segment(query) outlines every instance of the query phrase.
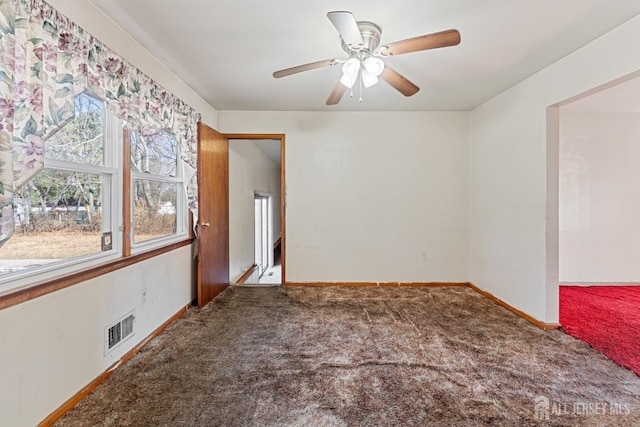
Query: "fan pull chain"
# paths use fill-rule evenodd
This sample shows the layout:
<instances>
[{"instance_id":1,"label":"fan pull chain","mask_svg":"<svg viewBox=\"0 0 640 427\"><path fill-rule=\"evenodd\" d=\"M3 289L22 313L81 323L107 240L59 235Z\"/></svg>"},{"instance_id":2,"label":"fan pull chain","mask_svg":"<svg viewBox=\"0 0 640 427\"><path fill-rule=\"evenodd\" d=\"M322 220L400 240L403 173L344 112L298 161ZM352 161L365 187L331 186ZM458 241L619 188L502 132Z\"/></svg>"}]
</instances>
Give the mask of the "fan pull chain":
<instances>
[{"instance_id":1,"label":"fan pull chain","mask_svg":"<svg viewBox=\"0 0 640 427\"><path fill-rule=\"evenodd\" d=\"M362 93L363 84L362 77L362 72L360 69L359 76L359 89L360 93L359 100L360 103L363 102Z\"/></svg>"}]
</instances>

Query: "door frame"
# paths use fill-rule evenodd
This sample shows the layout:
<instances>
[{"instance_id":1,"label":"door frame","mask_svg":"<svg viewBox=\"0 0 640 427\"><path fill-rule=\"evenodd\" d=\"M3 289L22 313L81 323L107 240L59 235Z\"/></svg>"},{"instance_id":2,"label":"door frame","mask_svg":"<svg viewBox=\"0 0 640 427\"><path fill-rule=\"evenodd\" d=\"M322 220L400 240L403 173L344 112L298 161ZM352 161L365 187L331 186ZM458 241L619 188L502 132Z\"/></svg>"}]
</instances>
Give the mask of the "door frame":
<instances>
[{"instance_id":1,"label":"door frame","mask_svg":"<svg viewBox=\"0 0 640 427\"><path fill-rule=\"evenodd\" d=\"M229 140L262 140L267 139L276 140L280 140L281 163L280 168L280 179L281 177L280 190L281 197L280 204L281 234L281 251L282 279L282 286L286 286L286 220L286 174L285 147L286 143L285 138L285 134L255 134L233 133L224 133L223 135Z\"/></svg>"}]
</instances>

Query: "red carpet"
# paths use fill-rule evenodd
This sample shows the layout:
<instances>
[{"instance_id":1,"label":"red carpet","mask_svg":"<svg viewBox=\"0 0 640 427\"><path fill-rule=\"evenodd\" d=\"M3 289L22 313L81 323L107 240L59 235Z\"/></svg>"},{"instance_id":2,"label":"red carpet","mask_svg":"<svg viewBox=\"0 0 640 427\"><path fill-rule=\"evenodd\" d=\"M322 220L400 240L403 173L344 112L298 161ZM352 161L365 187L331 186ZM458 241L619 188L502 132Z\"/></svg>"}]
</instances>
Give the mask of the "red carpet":
<instances>
[{"instance_id":1,"label":"red carpet","mask_svg":"<svg viewBox=\"0 0 640 427\"><path fill-rule=\"evenodd\" d=\"M560 322L565 332L574 337L585 342L595 349L603 353L617 363L630 369L640 376L640 286L596 286L590 287L568 286L560 286Z\"/></svg>"}]
</instances>

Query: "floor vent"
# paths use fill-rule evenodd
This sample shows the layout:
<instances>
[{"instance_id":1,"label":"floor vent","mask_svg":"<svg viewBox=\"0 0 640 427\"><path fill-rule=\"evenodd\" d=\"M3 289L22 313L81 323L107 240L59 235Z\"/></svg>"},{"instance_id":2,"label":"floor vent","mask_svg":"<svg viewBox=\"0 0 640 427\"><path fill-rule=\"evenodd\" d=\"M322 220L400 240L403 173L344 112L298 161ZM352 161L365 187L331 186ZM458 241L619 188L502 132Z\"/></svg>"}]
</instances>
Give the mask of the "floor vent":
<instances>
[{"instance_id":1,"label":"floor vent","mask_svg":"<svg viewBox=\"0 0 640 427\"><path fill-rule=\"evenodd\" d=\"M130 337L134 335L134 318L135 320L134 312L131 312L105 328L105 355L109 353L121 343Z\"/></svg>"}]
</instances>

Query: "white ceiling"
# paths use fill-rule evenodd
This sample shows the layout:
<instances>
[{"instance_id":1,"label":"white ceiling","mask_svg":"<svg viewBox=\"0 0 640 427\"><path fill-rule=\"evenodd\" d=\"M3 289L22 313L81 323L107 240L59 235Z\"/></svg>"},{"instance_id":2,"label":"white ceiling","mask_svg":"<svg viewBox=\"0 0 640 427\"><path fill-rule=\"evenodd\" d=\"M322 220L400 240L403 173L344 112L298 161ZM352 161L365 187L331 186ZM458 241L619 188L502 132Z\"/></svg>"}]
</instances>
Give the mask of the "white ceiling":
<instances>
[{"instance_id":1,"label":"white ceiling","mask_svg":"<svg viewBox=\"0 0 640 427\"><path fill-rule=\"evenodd\" d=\"M253 143L260 149L272 160L279 166L281 166L281 140L265 139L263 140L253 140Z\"/></svg>"},{"instance_id":2,"label":"white ceiling","mask_svg":"<svg viewBox=\"0 0 640 427\"><path fill-rule=\"evenodd\" d=\"M539 70L563 57L640 13L640 0L391 0L384 1L285 0L90 0L157 57L218 110L345 110L368 111L470 110ZM328 107L324 103L340 75L339 67L328 67L277 79L271 77L274 71L318 60L344 57L337 32L325 15L331 10L349 10L360 20L372 21L382 27L382 44L452 28L460 30L462 41L458 46L408 54L386 59L387 63L419 86L421 91L407 99L384 82L365 90L362 104L346 95L338 106Z\"/></svg>"},{"instance_id":3,"label":"white ceiling","mask_svg":"<svg viewBox=\"0 0 640 427\"><path fill-rule=\"evenodd\" d=\"M252 143L265 154L268 158L272 160L280 167L281 165L281 140L267 139L248 140L236 139L230 139L230 142L235 142Z\"/></svg>"}]
</instances>

